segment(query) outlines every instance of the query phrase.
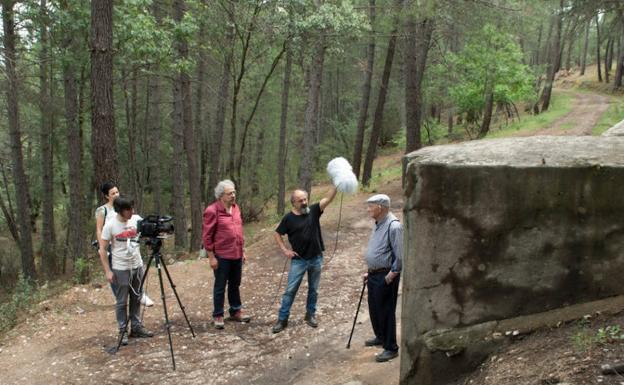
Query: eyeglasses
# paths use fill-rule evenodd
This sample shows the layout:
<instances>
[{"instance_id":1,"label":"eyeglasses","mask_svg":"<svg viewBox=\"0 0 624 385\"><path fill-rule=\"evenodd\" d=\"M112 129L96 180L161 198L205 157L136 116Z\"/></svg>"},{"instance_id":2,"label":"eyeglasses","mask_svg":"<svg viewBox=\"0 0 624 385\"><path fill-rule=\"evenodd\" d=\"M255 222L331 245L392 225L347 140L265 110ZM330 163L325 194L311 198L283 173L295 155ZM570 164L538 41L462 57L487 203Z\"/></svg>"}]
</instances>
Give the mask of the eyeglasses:
<instances>
[{"instance_id":1,"label":"eyeglasses","mask_svg":"<svg viewBox=\"0 0 624 385\"><path fill-rule=\"evenodd\" d=\"M235 189L234 191L231 191L229 192L223 194L226 195L232 196L236 194L236 193Z\"/></svg>"}]
</instances>

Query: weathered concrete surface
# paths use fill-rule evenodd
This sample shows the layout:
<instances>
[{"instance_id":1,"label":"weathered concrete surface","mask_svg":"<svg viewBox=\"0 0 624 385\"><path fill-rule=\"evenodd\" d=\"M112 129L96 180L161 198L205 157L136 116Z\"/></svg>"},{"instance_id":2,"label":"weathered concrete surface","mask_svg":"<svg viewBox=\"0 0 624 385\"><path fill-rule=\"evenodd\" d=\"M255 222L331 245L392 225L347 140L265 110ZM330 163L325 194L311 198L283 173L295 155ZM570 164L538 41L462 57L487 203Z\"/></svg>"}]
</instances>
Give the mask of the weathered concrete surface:
<instances>
[{"instance_id":1,"label":"weathered concrete surface","mask_svg":"<svg viewBox=\"0 0 624 385\"><path fill-rule=\"evenodd\" d=\"M612 127L608 130L601 135L606 136L624 136L624 120L622 120L622 121Z\"/></svg>"},{"instance_id":2,"label":"weathered concrete surface","mask_svg":"<svg viewBox=\"0 0 624 385\"><path fill-rule=\"evenodd\" d=\"M433 351L427 347L425 336L438 330L481 325L487 329L488 322L508 319L608 297L624 293L622 278L624 271L624 138L616 137L537 137L477 141L454 145L429 147L405 156L406 167L404 219L407 227L402 324L401 382L405 384L440 385L473 366L491 350L495 341L480 340L457 351Z\"/></svg>"}]
</instances>

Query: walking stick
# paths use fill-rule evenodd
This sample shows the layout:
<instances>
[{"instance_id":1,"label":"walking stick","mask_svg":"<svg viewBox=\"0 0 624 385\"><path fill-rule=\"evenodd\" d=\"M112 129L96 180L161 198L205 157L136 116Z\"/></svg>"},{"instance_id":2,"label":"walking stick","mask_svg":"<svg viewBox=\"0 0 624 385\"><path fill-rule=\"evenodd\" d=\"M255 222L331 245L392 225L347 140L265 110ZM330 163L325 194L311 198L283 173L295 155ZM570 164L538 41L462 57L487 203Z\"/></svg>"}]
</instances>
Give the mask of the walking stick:
<instances>
[{"instance_id":1,"label":"walking stick","mask_svg":"<svg viewBox=\"0 0 624 385\"><path fill-rule=\"evenodd\" d=\"M364 281L359 300L357 308L354 319L352 328L346 348L349 349L352 338L354 331L362 300L365 288L366 288L366 281Z\"/></svg>"}]
</instances>

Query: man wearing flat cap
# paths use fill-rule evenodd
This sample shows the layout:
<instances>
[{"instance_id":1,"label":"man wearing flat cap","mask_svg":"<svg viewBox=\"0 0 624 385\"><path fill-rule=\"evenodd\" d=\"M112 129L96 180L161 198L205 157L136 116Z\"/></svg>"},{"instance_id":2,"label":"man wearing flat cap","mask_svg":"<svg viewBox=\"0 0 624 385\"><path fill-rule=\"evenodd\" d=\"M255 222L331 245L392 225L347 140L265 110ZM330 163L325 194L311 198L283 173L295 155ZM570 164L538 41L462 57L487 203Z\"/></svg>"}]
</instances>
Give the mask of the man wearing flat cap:
<instances>
[{"instance_id":1,"label":"man wearing flat cap","mask_svg":"<svg viewBox=\"0 0 624 385\"><path fill-rule=\"evenodd\" d=\"M375 357L377 361L382 363L398 356L398 347L396 339L396 308L403 252L403 232L401 224L394 214L390 212L390 198L384 194L377 194L367 199L367 211L369 215L375 222L368 245L366 256L368 271L363 277L368 289L368 301L370 317L375 336L365 342L365 346L383 346L383 351Z\"/></svg>"}]
</instances>

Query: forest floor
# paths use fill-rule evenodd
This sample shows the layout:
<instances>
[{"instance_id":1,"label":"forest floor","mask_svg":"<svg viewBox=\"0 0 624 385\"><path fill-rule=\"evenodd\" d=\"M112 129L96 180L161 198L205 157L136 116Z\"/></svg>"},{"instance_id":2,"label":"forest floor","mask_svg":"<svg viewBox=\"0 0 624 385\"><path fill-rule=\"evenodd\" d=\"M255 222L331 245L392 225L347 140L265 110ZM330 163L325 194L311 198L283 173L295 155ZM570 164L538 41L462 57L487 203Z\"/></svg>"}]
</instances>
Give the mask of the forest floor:
<instances>
[{"instance_id":1,"label":"forest floor","mask_svg":"<svg viewBox=\"0 0 624 385\"><path fill-rule=\"evenodd\" d=\"M319 328L309 328L303 320L307 281L303 283L293 307L288 328L280 334L272 334L270 329L275 320L283 285L278 289L285 259L274 245L272 237L273 225L255 230L248 240L248 257L241 288L246 310L253 318L249 324L226 323L224 331L215 330L211 324L213 275L206 260L191 259L173 263L168 267L196 335L192 337L169 286L165 285L167 307L172 325L172 334L177 370L172 370L167 335L163 327L163 312L155 269L151 267L147 291L157 304L144 312L144 324L157 335L152 339L132 340L114 356L105 351L116 343L113 298L109 288L100 282L73 287L35 306L20 324L0 338L0 384L232 384L399 384L399 358L380 365L373 360L379 349L363 347L363 341L373 335L364 298L350 350L346 346L362 284L360 275L365 269L363 255L372 223L366 213L364 201L372 192L382 192L392 196L394 213L401 218L403 199L399 174L384 175L383 190L363 192L345 198L340 209L340 197L327 209L321 220L327 250L318 303ZM489 359L473 374L462 380L461 384L497 385L596 384L624 384L624 376L601 376L599 364L612 363L624 355L624 344L619 343L619 325L624 325L624 316L609 318L593 315L584 321L519 337L516 342ZM591 134L591 122L596 122L608 102L602 95L586 92L575 92L576 103L572 111L549 126L531 134L556 135ZM376 159L376 171L400 168L401 153ZM315 196L320 196L328 185L314 186ZM335 256L334 245L340 210L341 216ZM162 251L168 261L168 246Z\"/></svg>"}]
</instances>

